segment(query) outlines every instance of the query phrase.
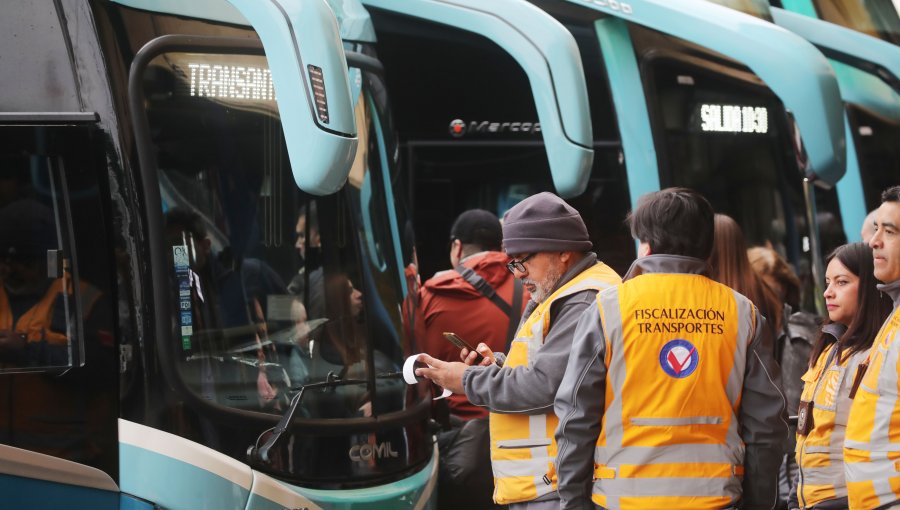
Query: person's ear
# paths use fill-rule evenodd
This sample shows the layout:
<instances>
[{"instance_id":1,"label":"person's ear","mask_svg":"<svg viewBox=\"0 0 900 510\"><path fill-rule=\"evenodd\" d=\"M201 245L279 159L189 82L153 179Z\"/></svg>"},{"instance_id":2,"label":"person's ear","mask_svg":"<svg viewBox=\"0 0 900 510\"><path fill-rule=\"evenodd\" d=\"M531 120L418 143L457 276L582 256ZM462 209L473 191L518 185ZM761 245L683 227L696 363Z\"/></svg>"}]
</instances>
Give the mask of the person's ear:
<instances>
[{"instance_id":1,"label":"person's ear","mask_svg":"<svg viewBox=\"0 0 900 510\"><path fill-rule=\"evenodd\" d=\"M639 242L638 250L637 254L638 258L644 257L653 254L649 243L645 242Z\"/></svg>"},{"instance_id":2,"label":"person's ear","mask_svg":"<svg viewBox=\"0 0 900 510\"><path fill-rule=\"evenodd\" d=\"M454 239L450 245L450 259L453 266L457 265L462 257L462 242L458 239Z\"/></svg>"}]
</instances>

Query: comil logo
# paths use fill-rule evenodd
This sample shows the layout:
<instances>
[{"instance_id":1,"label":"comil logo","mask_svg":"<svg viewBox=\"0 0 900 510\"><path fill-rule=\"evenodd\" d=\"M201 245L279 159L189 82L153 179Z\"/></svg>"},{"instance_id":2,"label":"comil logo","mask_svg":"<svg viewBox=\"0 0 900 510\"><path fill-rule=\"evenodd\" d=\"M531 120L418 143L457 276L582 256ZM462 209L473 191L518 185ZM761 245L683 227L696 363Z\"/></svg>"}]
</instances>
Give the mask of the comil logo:
<instances>
[{"instance_id":1,"label":"comil logo","mask_svg":"<svg viewBox=\"0 0 900 510\"><path fill-rule=\"evenodd\" d=\"M367 443L355 445L349 449L349 456L352 461L358 462L390 457L394 458L398 457L398 453L393 448L389 441L386 441L372 445Z\"/></svg>"},{"instance_id":2,"label":"comil logo","mask_svg":"<svg viewBox=\"0 0 900 510\"><path fill-rule=\"evenodd\" d=\"M460 119L455 119L450 122L449 129L450 135L455 138L462 138L463 136L480 135L493 135L513 133L521 133L525 134L536 135L541 133L541 126L539 122L503 122L481 121L471 121L467 123Z\"/></svg>"},{"instance_id":3,"label":"comil logo","mask_svg":"<svg viewBox=\"0 0 900 510\"><path fill-rule=\"evenodd\" d=\"M455 119L450 122L449 131L450 135L456 138L460 138L465 135L466 130L466 126L464 121L460 119Z\"/></svg>"}]
</instances>

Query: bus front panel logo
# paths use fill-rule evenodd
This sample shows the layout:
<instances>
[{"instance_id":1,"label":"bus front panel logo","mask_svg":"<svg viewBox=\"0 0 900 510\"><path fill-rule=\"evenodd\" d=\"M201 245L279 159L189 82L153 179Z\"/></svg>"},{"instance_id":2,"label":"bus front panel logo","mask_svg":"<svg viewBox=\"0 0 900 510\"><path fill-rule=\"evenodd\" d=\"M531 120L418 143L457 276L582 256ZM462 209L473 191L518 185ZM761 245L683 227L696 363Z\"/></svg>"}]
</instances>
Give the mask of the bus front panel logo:
<instances>
[{"instance_id":1,"label":"bus front panel logo","mask_svg":"<svg viewBox=\"0 0 900 510\"><path fill-rule=\"evenodd\" d=\"M461 138L467 135L498 135L511 133L533 135L538 135L542 132L540 122L504 122L482 121L473 121L467 122L461 119L453 119L449 125L449 134L454 138Z\"/></svg>"},{"instance_id":2,"label":"bus front panel logo","mask_svg":"<svg viewBox=\"0 0 900 510\"><path fill-rule=\"evenodd\" d=\"M360 462L383 458L394 458L398 457L398 453L393 448L389 441L373 444L365 443L352 446L349 451L349 456L352 461L356 462Z\"/></svg>"}]
</instances>

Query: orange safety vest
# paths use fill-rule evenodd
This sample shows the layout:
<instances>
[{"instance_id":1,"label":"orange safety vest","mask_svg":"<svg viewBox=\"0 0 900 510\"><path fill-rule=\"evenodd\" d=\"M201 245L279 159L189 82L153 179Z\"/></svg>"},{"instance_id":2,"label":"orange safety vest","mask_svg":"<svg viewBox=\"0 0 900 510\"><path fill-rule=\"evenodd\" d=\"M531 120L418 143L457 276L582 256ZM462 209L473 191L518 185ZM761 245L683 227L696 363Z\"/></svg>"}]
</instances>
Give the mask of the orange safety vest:
<instances>
[{"instance_id":1,"label":"orange safety vest","mask_svg":"<svg viewBox=\"0 0 900 510\"><path fill-rule=\"evenodd\" d=\"M813 402L813 427L806 436L797 435L796 457L800 472L797 494L802 508L809 508L821 502L847 497L843 458L843 445L851 401L849 395L853 377L859 364L866 358L868 351L859 352L843 360L836 360L836 343L820 355L814 367L810 368L802 377L804 384L801 401Z\"/></svg>"},{"instance_id":2,"label":"orange safety vest","mask_svg":"<svg viewBox=\"0 0 900 510\"><path fill-rule=\"evenodd\" d=\"M844 460L850 510L867 510L890 503L900 501L900 415L898 377L900 370L900 344L897 340L900 332L900 309L895 309L881 329L869 353L868 367L851 405L844 444Z\"/></svg>"},{"instance_id":3,"label":"orange safety vest","mask_svg":"<svg viewBox=\"0 0 900 510\"><path fill-rule=\"evenodd\" d=\"M534 500L557 489L557 479L554 466L557 450L554 434L559 420L551 413L531 415L490 413L489 418L491 445L491 457L495 488L494 501L500 505ZM502 370L529 365L534 354L543 344L551 323L550 308L554 301L588 289L601 290L622 282L620 276L608 266L601 262L582 272L558 289L532 311L528 318L520 326L512 343Z\"/></svg>"},{"instance_id":4,"label":"orange safety vest","mask_svg":"<svg viewBox=\"0 0 900 510\"><path fill-rule=\"evenodd\" d=\"M611 510L626 509L704 510L730 507L741 497L744 454L738 420L748 348L756 333L755 308L746 297L700 274L643 274L597 296L606 347L605 409L595 452L593 502Z\"/></svg>"}]
</instances>

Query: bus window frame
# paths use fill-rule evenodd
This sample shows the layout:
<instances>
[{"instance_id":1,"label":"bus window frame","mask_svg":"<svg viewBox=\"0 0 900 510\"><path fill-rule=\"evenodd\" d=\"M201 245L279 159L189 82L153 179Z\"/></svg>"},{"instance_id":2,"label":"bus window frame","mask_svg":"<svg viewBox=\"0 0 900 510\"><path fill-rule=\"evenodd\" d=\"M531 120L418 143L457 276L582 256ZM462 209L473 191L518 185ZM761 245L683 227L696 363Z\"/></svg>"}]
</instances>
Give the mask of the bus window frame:
<instances>
[{"instance_id":1,"label":"bus window frame","mask_svg":"<svg viewBox=\"0 0 900 510\"><path fill-rule=\"evenodd\" d=\"M778 110L769 125L775 125L780 132L787 128L786 110L779 97L760 79L750 71L733 67L725 63L715 62L710 55L704 57L689 55L670 49L655 49L639 55L639 67L643 85L654 138L654 146L656 151L658 171L661 187L672 185L674 174L667 157L668 150L664 143L658 143L657 140L665 140L666 136L659 110L660 98L656 91L657 78L654 66L661 61L683 65L695 68L698 72L709 75L717 79L725 78L740 82L735 84L766 96L767 100L778 104ZM805 177L801 169L795 168L795 175L800 178ZM778 139L782 136L768 135ZM778 149L784 150L785 146Z\"/></svg>"},{"instance_id":2,"label":"bus window frame","mask_svg":"<svg viewBox=\"0 0 900 510\"><path fill-rule=\"evenodd\" d=\"M73 289L79 288L81 281L80 277L74 226L72 222L70 191L66 180L65 161L66 153L52 144L44 157L47 159L51 182L54 187L52 198L56 205L53 214L63 257L57 270L71 274L71 285ZM87 132L95 128L100 119L96 112L0 112L0 130L14 128L35 130L45 128L56 130L77 130ZM0 375L20 373L44 373L60 376L72 369L85 366L84 321L84 303L80 292L72 292L73 309L66 314L66 323L72 334L69 340L69 364L65 366L9 367L0 368Z\"/></svg>"},{"instance_id":3,"label":"bus window frame","mask_svg":"<svg viewBox=\"0 0 900 510\"><path fill-rule=\"evenodd\" d=\"M144 244L149 255L150 275L163 275L167 273L167 258L161 243L155 241L165 238L165 227L162 221L162 202L160 194L158 172L147 113L144 107L143 72L151 61L161 54L175 52L250 55L265 56L262 44L258 39L168 34L150 40L136 53L129 69L127 103L130 111L144 202L144 218L147 234ZM282 415L227 407L204 399L190 388L178 372L169 315L172 305L167 287L151 276L148 281L153 305L152 318L156 350L162 375L169 385L197 411L228 424L245 427L258 425L261 429L277 425ZM296 417L291 423L291 430L318 433L354 434L375 432L400 426L430 416L431 402L423 398L413 406L393 413L372 417L309 419Z\"/></svg>"}]
</instances>

